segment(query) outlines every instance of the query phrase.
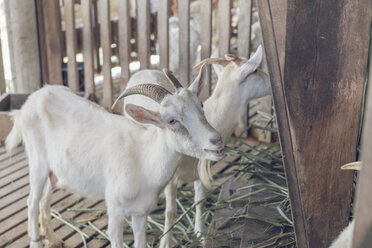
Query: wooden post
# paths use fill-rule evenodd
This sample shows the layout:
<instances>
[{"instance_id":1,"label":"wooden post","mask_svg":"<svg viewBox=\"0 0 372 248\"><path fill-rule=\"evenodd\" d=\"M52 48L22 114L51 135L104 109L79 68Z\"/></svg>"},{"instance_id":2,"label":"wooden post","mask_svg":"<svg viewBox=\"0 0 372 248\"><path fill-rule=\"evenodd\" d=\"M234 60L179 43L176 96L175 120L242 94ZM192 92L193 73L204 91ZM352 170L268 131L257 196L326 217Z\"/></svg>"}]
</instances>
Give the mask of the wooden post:
<instances>
[{"instance_id":1,"label":"wooden post","mask_svg":"<svg viewBox=\"0 0 372 248\"><path fill-rule=\"evenodd\" d=\"M122 91L124 90L129 79L130 75L129 65L130 61L130 25L129 4L129 0L124 0L118 5L119 11L119 32L118 30L119 38L119 52L121 71L121 82L120 86Z\"/></svg>"},{"instance_id":2,"label":"wooden post","mask_svg":"<svg viewBox=\"0 0 372 248\"><path fill-rule=\"evenodd\" d=\"M103 95L102 104L106 109L110 109L113 99L113 90L111 72L111 36L110 13L110 0L100 0L100 17L101 21L100 26L101 41L103 57L103 63L102 70L104 79L103 88Z\"/></svg>"},{"instance_id":3,"label":"wooden post","mask_svg":"<svg viewBox=\"0 0 372 248\"><path fill-rule=\"evenodd\" d=\"M190 0L178 0L179 18L179 72L180 82L187 87L190 82Z\"/></svg>"},{"instance_id":4,"label":"wooden post","mask_svg":"<svg viewBox=\"0 0 372 248\"><path fill-rule=\"evenodd\" d=\"M62 84L62 72L61 68L62 66L62 62L61 25L61 16L60 11L59 0L42 0L44 19L45 40L48 72L48 84Z\"/></svg>"},{"instance_id":5,"label":"wooden post","mask_svg":"<svg viewBox=\"0 0 372 248\"><path fill-rule=\"evenodd\" d=\"M160 69L167 68L169 67L169 20L168 22L169 16L169 7L170 3L169 0L163 0L159 2L158 19L157 24L158 22L158 33L159 51L159 55L160 59L159 66Z\"/></svg>"},{"instance_id":6,"label":"wooden post","mask_svg":"<svg viewBox=\"0 0 372 248\"><path fill-rule=\"evenodd\" d=\"M230 45L231 23L231 0L225 0L223 1L219 1L218 8L218 27L219 41L218 39L219 47L219 56L222 57L230 51Z\"/></svg>"},{"instance_id":7,"label":"wooden post","mask_svg":"<svg viewBox=\"0 0 372 248\"><path fill-rule=\"evenodd\" d=\"M370 49L369 61L369 69L368 90L365 108L365 119L363 124L362 157L363 165L359 176L358 183L355 210L355 225L353 241L353 248L362 248L367 247L365 241L369 237L371 240L372 214L371 215L372 198L371 193L372 183L371 179L372 175L372 156L371 152L372 146L372 139L371 141L372 133L372 89L371 85L372 81L372 52ZM371 245L369 241L368 245ZM371 50L372 45L370 47Z\"/></svg>"},{"instance_id":8,"label":"wooden post","mask_svg":"<svg viewBox=\"0 0 372 248\"><path fill-rule=\"evenodd\" d=\"M6 88L5 77L3 64L2 47L1 38L0 41L0 95L5 93L6 92Z\"/></svg>"},{"instance_id":9,"label":"wooden post","mask_svg":"<svg viewBox=\"0 0 372 248\"><path fill-rule=\"evenodd\" d=\"M137 27L138 33L137 31L138 36L137 41L138 53L138 57L140 64L141 69L146 69L150 67L150 32L149 28L150 24L150 19L149 0L137 0Z\"/></svg>"},{"instance_id":10,"label":"wooden post","mask_svg":"<svg viewBox=\"0 0 372 248\"><path fill-rule=\"evenodd\" d=\"M294 222L298 247L328 247L331 242L348 222L352 181L352 174L340 170L341 165L355 160L358 129L367 57L371 12L367 0L346 0L341 3L331 1L325 2L320 0L288 2L285 47L285 64L282 76L279 64L279 60L271 7L268 0L257 1L258 5L272 87L274 103L277 117Z\"/></svg>"},{"instance_id":11,"label":"wooden post","mask_svg":"<svg viewBox=\"0 0 372 248\"><path fill-rule=\"evenodd\" d=\"M201 60L211 57L212 39L212 0L205 0L201 1L201 5L202 13L200 27L201 25L201 34L200 38L201 46ZM205 78L204 86L200 94L200 99L203 101L207 99L211 94L211 67L209 64L207 67L207 72Z\"/></svg>"},{"instance_id":12,"label":"wooden post","mask_svg":"<svg viewBox=\"0 0 372 248\"><path fill-rule=\"evenodd\" d=\"M83 45L84 67L84 86L86 94L94 96L95 92L94 77L94 48L93 50L94 44L92 18L92 10L93 6L92 4L92 0L82 0L81 4L82 4L83 31Z\"/></svg>"},{"instance_id":13,"label":"wooden post","mask_svg":"<svg viewBox=\"0 0 372 248\"><path fill-rule=\"evenodd\" d=\"M14 87L15 93L30 93L41 87L41 76L37 29L36 5L34 0L4 0L9 44L9 49Z\"/></svg>"},{"instance_id":14,"label":"wooden post","mask_svg":"<svg viewBox=\"0 0 372 248\"><path fill-rule=\"evenodd\" d=\"M74 6L75 0L65 0L64 12L65 16L65 24L66 33L65 31L66 39L66 51L68 59L68 85L70 89L76 92L79 91L79 80L77 67L76 56L76 50L77 42L75 26L75 10Z\"/></svg>"}]
</instances>

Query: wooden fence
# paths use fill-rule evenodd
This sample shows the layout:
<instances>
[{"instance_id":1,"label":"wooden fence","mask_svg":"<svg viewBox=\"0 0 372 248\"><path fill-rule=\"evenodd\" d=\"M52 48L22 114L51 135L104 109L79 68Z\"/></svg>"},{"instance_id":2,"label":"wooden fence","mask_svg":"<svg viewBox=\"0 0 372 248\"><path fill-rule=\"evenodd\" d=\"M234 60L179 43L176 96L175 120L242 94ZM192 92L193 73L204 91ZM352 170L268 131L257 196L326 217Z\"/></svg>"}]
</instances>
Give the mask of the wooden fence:
<instances>
[{"instance_id":1,"label":"wooden fence","mask_svg":"<svg viewBox=\"0 0 372 248\"><path fill-rule=\"evenodd\" d=\"M116 65L121 67L120 89L123 89L130 76L129 64L134 60L139 60L141 69L151 68L150 56L156 53L155 45L158 44L159 63L157 67L161 69L169 66L169 26L170 8L174 1L159 1L158 11L154 14L150 14L149 0L137 0L137 19L130 15L130 0L117 0L117 5L110 7L110 0L83 0L79 1L71 0L36 0L37 12L43 83L60 84L67 80L63 78L62 68L64 56L68 58L67 67L68 76L67 83L72 90L77 91L83 89L79 82L83 77L83 88L88 95L95 95L96 89L94 78L98 73L102 73L104 79L102 97L96 100L106 108L109 108L113 101L114 94L111 68ZM239 22L237 40L239 56L249 57L251 16L252 1L220 1L218 6L219 24L219 54L223 55L230 51L230 41L233 34L231 24L231 13L232 3L238 3L241 11L239 18L244 21ZM179 16L179 62L179 74L181 83L189 83L191 71L189 60L190 22L190 6L191 0L178 0ZM201 19L201 60L211 56L212 42L212 0L202 0L201 5L202 12ZM203 98L207 98L211 90L211 76L209 67L207 77L208 87L204 87ZM76 61L76 56L79 52L83 54L83 75L82 77L81 66ZM118 56L118 62L111 62L112 55ZM116 13L116 17L110 17L110 13ZM100 49L102 53L101 62L99 54ZM80 23L76 26L77 18Z\"/></svg>"}]
</instances>

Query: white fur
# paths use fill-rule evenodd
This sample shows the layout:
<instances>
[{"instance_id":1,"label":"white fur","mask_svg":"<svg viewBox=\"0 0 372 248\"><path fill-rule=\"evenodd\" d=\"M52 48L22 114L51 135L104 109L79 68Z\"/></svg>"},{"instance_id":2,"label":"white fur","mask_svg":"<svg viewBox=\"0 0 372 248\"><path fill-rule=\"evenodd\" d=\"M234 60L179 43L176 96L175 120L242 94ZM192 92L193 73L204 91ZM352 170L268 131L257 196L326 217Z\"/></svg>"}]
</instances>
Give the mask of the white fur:
<instances>
[{"instance_id":1,"label":"white fur","mask_svg":"<svg viewBox=\"0 0 372 248\"><path fill-rule=\"evenodd\" d=\"M215 89L213 93L204 103L204 112L210 124L219 131L224 142L228 141L232 134L242 113L246 111L248 102L254 99L267 95L271 93L269 78L265 73L259 72L254 72L261 62L263 54L262 47L259 47L257 51L249 61L243 59L243 63L239 66L232 62L225 67L214 65L218 72L218 81ZM164 231L167 231L172 224L177 209L176 202L176 187L181 182L194 182L195 192L195 201L203 199L206 194L206 189L201 182L201 180L208 183L208 174L197 174L201 164L210 163L206 160L201 160L198 165L197 159L184 155L180 161L176 173L165 189L166 205L166 218ZM169 85L166 78L156 71L145 70L137 73L135 78L132 78L128 83L128 87L134 86L145 80L149 82L153 82L163 86ZM125 104L133 103L150 108L155 111L158 107L147 100L142 96L133 96L125 100ZM203 232L204 224L202 217L204 202L196 206L196 216L195 233ZM172 235L169 231L162 239L160 247L170 247L170 243Z\"/></svg>"},{"instance_id":2,"label":"white fur","mask_svg":"<svg viewBox=\"0 0 372 248\"><path fill-rule=\"evenodd\" d=\"M136 248L146 246L146 216L156 204L159 194L173 176L180 158L182 152L197 157L207 157L215 160L220 158L213 153L205 153L204 149L218 150L223 147L214 145L209 140L219 138L219 134L209 125L203 114L200 101L189 89L183 89L174 94L166 96L155 113L134 105L127 106L133 118L140 120L134 113L139 113L145 123L152 123L152 125L143 126L127 118L109 113L99 106L76 95L67 88L60 86L46 86L30 95L20 111L14 113L14 126L6 141L7 151L13 150L23 140L29 161L30 191L28 202L29 234L31 238L30 248L42 247L37 216L40 209L40 224L41 234L45 235L49 245L60 245L61 241L53 234L50 225L50 183L48 177L52 171L58 180L57 187L67 188L87 197L105 199L109 218L108 233L113 248L123 247L122 227L126 216L132 216L133 228ZM174 124L169 124L169 119L179 120Z\"/></svg>"},{"instance_id":3,"label":"white fur","mask_svg":"<svg viewBox=\"0 0 372 248\"><path fill-rule=\"evenodd\" d=\"M331 245L329 248L352 248L352 241L355 224L355 223L354 219L340 234L337 238Z\"/></svg>"}]
</instances>

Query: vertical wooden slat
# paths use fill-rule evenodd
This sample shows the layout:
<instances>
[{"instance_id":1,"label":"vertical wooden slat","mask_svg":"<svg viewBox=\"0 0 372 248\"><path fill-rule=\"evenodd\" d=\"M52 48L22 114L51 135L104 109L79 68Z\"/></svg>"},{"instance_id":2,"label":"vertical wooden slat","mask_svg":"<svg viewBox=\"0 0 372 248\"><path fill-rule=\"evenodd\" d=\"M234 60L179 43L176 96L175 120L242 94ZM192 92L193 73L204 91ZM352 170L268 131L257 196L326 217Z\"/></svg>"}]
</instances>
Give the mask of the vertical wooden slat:
<instances>
[{"instance_id":1,"label":"vertical wooden slat","mask_svg":"<svg viewBox=\"0 0 372 248\"><path fill-rule=\"evenodd\" d=\"M45 39L44 15L43 10L43 0L36 0L36 6L37 26L38 33L39 51L40 58L41 76L41 85L43 85L48 82L49 82L48 75L48 68L47 55Z\"/></svg>"},{"instance_id":2,"label":"vertical wooden slat","mask_svg":"<svg viewBox=\"0 0 372 248\"><path fill-rule=\"evenodd\" d=\"M159 50L159 54L160 58L159 65L160 69L167 68L169 67L169 26L168 22L169 16L169 9L170 7L169 0L163 0L159 2L158 19L158 34Z\"/></svg>"},{"instance_id":3,"label":"vertical wooden slat","mask_svg":"<svg viewBox=\"0 0 372 248\"><path fill-rule=\"evenodd\" d=\"M110 7L109 0L100 0L100 28L101 42L103 58L103 63L102 70L104 79L103 92L103 99L102 103L105 108L108 109L110 108L113 100L113 90L111 72L111 36L110 13Z\"/></svg>"},{"instance_id":4,"label":"vertical wooden slat","mask_svg":"<svg viewBox=\"0 0 372 248\"><path fill-rule=\"evenodd\" d=\"M60 11L59 0L43 0L43 5L45 36L45 41L47 54L48 68L48 79L50 84L62 84L62 72L61 68L62 64L62 60L61 27L61 18Z\"/></svg>"},{"instance_id":5,"label":"vertical wooden slat","mask_svg":"<svg viewBox=\"0 0 372 248\"><path fill-rule=\"evenodd\" d=\"M238 41L237 39L238 47L238 54L239 56L249 58L250 54L250 48L251 26L251 18L252 4L252 0L240 0L239 3L239 13L238 34Z\"/></svg>"},{"instance_id":6,"label":"vertical wooden slat","mask_svg":"<svg viewBox=\"0 0 372 248\"><path fill-rule=\"evenodd\" d=\"M178 0L179 18L179 72L180 82L186 87L190 82L190 27L189 23L190 17L190 0Z\"/></svg>"},{"instance_id":7,"label":"vertical wooden slat","mask_svg":"<svg viewBox=\"0 0 372 248\"><path fill-rule=\"evenodd\" d=\"M355 160L358 131L368 49L371 13L369 0L346 0L339 4L332 2L317 0L312 2L304 1L288 1L285 46L285 61L284 72L280 85L272 78L272 88L280 135L286 134L281 141L284 157L285 166L298 247L328 247L330 243L347 223L349 215L352 184L352 172L340 171L340 165ZM272 49L275 39L266 38L275 35L271 15L272 9L267 1L262 0L258 2L260 17L270 74L274 63L276 75L281 75L277 47ZM286 112L286 119L280 118ZM275 58L268 55L275 53ZM337 32L337 36L330 35ZM268 18L270 22L263 21Z\"/></svg>"},{"instance_id":8,"label":"vertical wooden slat","mask_svg":"<svg viewBox=\"0 0 372 248\"><path fill-rule=\"evenodd\" d=\"M94 49L94 67L96 71L96 72L100 73L101 71L101 67L99 54L100 42L100 33L98 21L98 10L97 1L99 0L93 0L92 4L93 4L92 22L93 28Z\"/></svg>"},{"instance_id":9,"label":"vertical wooden slat","mask_svg":"<svg viewBox=\"0 0 372 248\"><path fill-rule=\"evenodd\" d=\"M68 59L68 86L75 92L79 91L79 81L77 68L76 57L76 43L77 45L75 26L75 15L74 4L75 0L65 0L64 10L65 10L66 38L66 51Z\"/></svg>"},{"instance_id":10,"label":"vertical wooden slat","mask_svg":"<svg viewBox=\"0 0 372 248\"><path fill-rule=\"evenodd\" d=\"M141 69L146 69L150 67L150 29L149 31L150 21L149 0L137 0L137 21L138 29L137 27L138 33L138 39L137 43L138 45L138 58L140 63Z\"/></svg>"},{"instance_id":11,"label":"vertical wooden slat","mask_svg":"<svg viewBox=\"0 0 372 248\"><path fill-rule=\"evenodd\" d=\"M118 33L119 37L119 52L121 71L121 91L124 90L129 79L130 75L129 65L130 61L130 23L129 4L129 0L122 0L118 5L119 11L119 29Z\"/></svg>"},{"instance_id":12,"label":"vertical wooden slat","mask_svg":"<svg viewBox=\"0 0 372 248\"><path fill-rule=\"evenodd\" d=\"M201 34L200 38L201 46L201 59L209 58L211 56L212 38L212 0L205 0L200 2L201 6L200 7L202 11L201 20L200 27L201 25ZM209 97L211 93L211 67L209 64L207 67L207 72L205 78L204 86L200 94L200 99L203 101Z\"/></svg>"},{"instance_id":13,"label":"vertical wooden slat","mask_svg":"<svg viewBox=\"0 0 372 248\"><path fill-rule=\"evenodd\" d=\"M218 18L219 48L219 57L223 56L230 51L230 45L231 23L231 0L225 0L223 1L219 1L218 6Z\"/></svg>"},{"instance_id":14,"label":"vertical wooden slat","mask_svg":"<svg viewBox=\"0 0 372 248\"><path fill-rule=\"evenodd\" d=\"M94 76L94 54L93 50L94 44L93 36L92 15L92 0L82 0L81 4L82 4L83 31L83 46L84 68L84 86L86 94L91 95L95 95Z\"/></svg>"},{"instance_id":15,"label":"vertical wooden slat","mask_svg":"<svg viewBox=\"0 0 372 248\"><path fill-rule=\"evenodd\" d=\"M250 54L250 40L251 34L252 0L240 0L238 4L239 4L239 13L238 34L238 38L237 42L238 46L238 56L242 57L249 58ZM245 115L240 117L242 120L243 124L249 124L249 109L250 107L248 103L247 109ZM239 125L235 130L235 135L239 135L246 129L246 125Z\"/></svg>"},{"instance_id":16,"label":"vertical wooden slat","mask_svg":"<svg viewBox=\"0 0 372 248\"><path fill-rule=\"evenodd\" d=\"M3 62L2 49L1 38L0 40L0 95L6 92L5 78L4 71Z\"/></svg>"},{"instance_id":17,"label":"vertical wooden slat","mask_svg":"<svg viewBox=\"0 0 372 248\"><path fill-rule=\"evenodd\" d=\"M372 89L371 85L372 81L372 45L370 45L369 66L368 93L366 103L366 111L365 120L363 124L362 157L363 165L360 173L357 191L355 214L355 227L353 236L353 248L366 247L370 246L371 243L366 241L371 240L372 230L372 216L371 212L372 200L371 194L372 182L372 152L371 154L372 147Z\"/></svg>"}]
</instances>

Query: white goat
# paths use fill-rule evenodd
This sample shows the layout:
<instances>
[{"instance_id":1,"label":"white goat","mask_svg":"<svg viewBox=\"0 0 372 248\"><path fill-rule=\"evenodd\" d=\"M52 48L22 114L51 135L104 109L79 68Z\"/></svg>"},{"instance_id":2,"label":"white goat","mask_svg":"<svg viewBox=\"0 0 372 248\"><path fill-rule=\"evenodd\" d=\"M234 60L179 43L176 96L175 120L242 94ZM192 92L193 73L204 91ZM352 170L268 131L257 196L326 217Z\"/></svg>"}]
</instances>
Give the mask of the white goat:
<instances>
[{"instance_id":1,"label":"white goat","mask_svg":"<svg viewBox=\"0 0 372 248\"><path fill-rule=\"evenodd\" d=\"M268 76L259 70L257 70L262 60L263 54L262 47L259 47L256 53L248 60L229 55L224 59L206 59L197 66L213 63L218 76L218 81L215 89L213 93L204 103L204 109L207 119L215 129L219 131L224 142L228 141L231 136L241 114L246 111L248 104L250 100L270 94L271 90ZM178 168L174 176L165 189L166 205L166 216L164 231L166 233L171 226L177 209L176 200L176 195L177 185L181 182L194 182L195 194L195 202L199 201L205 197L206 191L202 181L208 185L208 175L204 174L202 169L208 161L202 160L199 165L197 159L184 155L179 163ZM149 82L153 82L167 88L168 83L166 78L158 72L153 70L144 70L135 74L128 83L128 88L136 85L145 80ZM137 96L128 97L123 104L135 103L146 107L155 111L158 107L143 97ZM202 218L202 214L204 202L196 206L195 229L196 234L202 232L204 225ZM172 235L169 231L162 239L160 247L170 247L170 243ZM200 80L202 69L196 80Z\"/></svg>"},{"instance_id":2,"label":"white goat","mask_svg":"<svg viewBox=\"0 0 372 248\"><path fill-rule=\"evenodd\" d=\"M200 86L197 82L186 89L182 88L173 94L160 86L149 84L139 85L126 90L118 99L135 94L142 94L152 99L159 104L159 110L155 112L136 105L126 105L126 112L138 122L152 124L146 127L127 118L109 113L99 106L76 95L67 88L60 86L47 86L33 93L19 111L13 113L14 126L6 141L7 150L11 151L23 140L29 161L30 190L28 205L29 234L31 238L30 248L39 248L44 235L50 246L58 247L63 244L52 231L50 224L50 205L51 189L57 180L57 187L68 188L84 196L105 199L108 217L108 234L113 248L123 247L123 238L122 231L125 216L131 216L136 248L146 247L146 217L157 202L159 194L173 176L180 158L182 153L197 157L206 157L213 160L219 160L223 155L221 137L206 121L200 102L194 94ZM37 215L40 209L40 235Z\"/></svg>"},{"instance_id":3,"label":"white goat","mask_svg":"<svg viewBox=\"0 0 372 248\"><path fill-rule=\"evenodd\" d=\"M340 234L333 242L329 248L352 248L352 243L353 235L355 224L355 220L352 220L352 221ZM344 169L352 170L356 170L360 171L362 165L360 161L356 161L358 162L353 162L342 166L341 168Z\"/></svg>"}]
</instances>

